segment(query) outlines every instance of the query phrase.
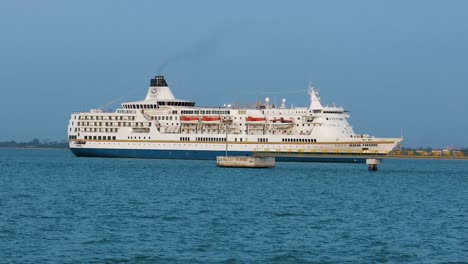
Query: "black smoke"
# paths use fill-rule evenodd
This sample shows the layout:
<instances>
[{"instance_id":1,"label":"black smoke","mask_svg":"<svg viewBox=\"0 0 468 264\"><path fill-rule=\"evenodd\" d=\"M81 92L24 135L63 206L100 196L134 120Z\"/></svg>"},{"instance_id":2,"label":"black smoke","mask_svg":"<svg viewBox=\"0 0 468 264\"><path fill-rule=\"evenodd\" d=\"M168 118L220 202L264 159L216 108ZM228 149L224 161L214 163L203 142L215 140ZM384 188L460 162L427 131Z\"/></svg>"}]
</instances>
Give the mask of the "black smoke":
<instances>
[{"instance_id":1,"label":"black smoke","mask_svg":"<svg viewBox=\"0 0 468 264\"><path fill-rule=\"evenodd\" d=\"M165 59L162 62L157 68L157 73L162 75L164 70L170 65L176 64L181 62L185 62L199 58L207 56L215 51L219 44L227 35L231 31L231 27L225 27L217 30L212 34L200 40L192 46L187 48L180 52L169 56Z\"/></svg>"}]
</instances>

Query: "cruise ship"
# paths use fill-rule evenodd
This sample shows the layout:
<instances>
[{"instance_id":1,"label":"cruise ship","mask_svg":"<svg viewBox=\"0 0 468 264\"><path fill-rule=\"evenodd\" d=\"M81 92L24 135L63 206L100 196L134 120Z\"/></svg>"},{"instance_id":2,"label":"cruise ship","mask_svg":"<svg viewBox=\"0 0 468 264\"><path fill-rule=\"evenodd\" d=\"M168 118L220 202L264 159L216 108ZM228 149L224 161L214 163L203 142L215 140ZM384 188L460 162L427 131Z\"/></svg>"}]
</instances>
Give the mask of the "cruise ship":
<instances>
[{"instance_id":1,"label":"cruise ship","mask_svg":"<svg viewBox=\"0 0 468 264\"><path fill-rule=\"evenodd\" d=\"M227 104L222 107L198 107L194 101L176 99L163 76L152 77L145 99L141 101L122 103L120 108L112 112L105 112L99 109L93 109L88 112L71 113L68 128L69 149L77 156L85 157L151 158L160 159L215 159L219 155L250 156L258 152L289 153L295 154L308 153L331 153L335 154L360 153L386 154L399 146L403 138L379 138L364 134L356 134L348 121L350 113L341 107L322 105L317 89L309 86L308 91L310 102L309 107L287 107L285 98L280 105L273 104L267 97L264 102L248 107L241 107ZM305 155L292 155L288 157L278 157L277 161L334 161L326 158L316 158Z\"/></svg>"}]
</instances>

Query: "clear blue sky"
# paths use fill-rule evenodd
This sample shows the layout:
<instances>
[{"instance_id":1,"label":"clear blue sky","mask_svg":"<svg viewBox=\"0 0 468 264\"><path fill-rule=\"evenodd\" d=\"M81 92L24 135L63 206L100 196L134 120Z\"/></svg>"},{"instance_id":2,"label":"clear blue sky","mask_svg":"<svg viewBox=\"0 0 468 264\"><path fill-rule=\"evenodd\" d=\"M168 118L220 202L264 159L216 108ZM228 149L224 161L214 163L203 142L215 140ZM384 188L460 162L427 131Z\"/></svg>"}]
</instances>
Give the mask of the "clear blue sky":
<instances>
[{"instance_id":1,"label":"clear blue sky","mask_svg":"<svg viewBox=\"0 0 468 264\"><path fill-rule=\"evenodd\" d=\"M178 98L196 100L199 105L221 105L227 102L252 102L267 96L278 101L284 97L289 104L308 106L308 96L294 91L305 90L309 81L320 89L323 102L340 105L351 111L351 122L355 131L384 137L399 136L403 127L406 146L468 146L468 1L192 1L71 1L1 0L0 5L0 105L0 140L29 140L33 138L61 140L66 138L66 128L70 113L101 106L114 99L127 95L122 101L144 98L151 77L165 60L172 58L162 72Z\"/></svg>"}]
</instances>

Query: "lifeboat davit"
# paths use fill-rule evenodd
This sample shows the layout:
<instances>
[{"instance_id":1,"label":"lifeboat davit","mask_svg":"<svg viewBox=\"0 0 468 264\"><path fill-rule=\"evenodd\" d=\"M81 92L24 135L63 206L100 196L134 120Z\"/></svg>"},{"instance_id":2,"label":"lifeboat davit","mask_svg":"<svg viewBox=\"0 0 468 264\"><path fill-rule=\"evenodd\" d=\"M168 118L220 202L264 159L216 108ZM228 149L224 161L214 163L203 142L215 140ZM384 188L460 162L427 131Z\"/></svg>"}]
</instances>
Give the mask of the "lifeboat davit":
<instances>
[{"instance_id":1,"label":"lifeboat davit","mask_svg":"<svg viewBox=\"0 0 468 264\"><path fill-rule=\"evenodd\" d=\"M207 116L203 116L201 120L202 122L209 123L219 123L221 119L219 118L221 117L213 117Z\"/></svg>"},{"instance_id":2,"label":"lifeboat davit","mask_svg":"<svg viewBox=\"0 0 468 264\"><path fill-rule=\"evenodd\" d=\"M198 123L199 119L198 117L194 116L181 116L180 119L181 122L184 123Z\"/></svg>"}]
</instances>

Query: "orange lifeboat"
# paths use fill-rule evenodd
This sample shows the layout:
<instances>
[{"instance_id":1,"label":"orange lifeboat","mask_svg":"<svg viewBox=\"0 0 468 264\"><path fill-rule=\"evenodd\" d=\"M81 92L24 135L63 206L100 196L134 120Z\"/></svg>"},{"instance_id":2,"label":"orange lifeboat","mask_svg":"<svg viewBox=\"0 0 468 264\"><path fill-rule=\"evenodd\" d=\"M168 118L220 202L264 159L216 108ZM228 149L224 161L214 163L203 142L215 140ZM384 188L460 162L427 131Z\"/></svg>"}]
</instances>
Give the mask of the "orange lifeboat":
<instances>
[{"instance_id":1,"label":"orange lifeboat","mask_svg":"<svg viewBox=\"0 0 468 264\"><path fill-rule=\"evenodd\" d=\"M180 119L181 122L186 123L197 123L199 119L198 117L194 116L181 116Z\"/></svg>"},{"instance_id":2,"label":"orange lifeboat","mask_svg":"<svg viewBox=\"0 0 468 264\"><path fill-rule=\"evenodd\" d=\"M213 117L207 116L203 116L201 120L201 121L205 122L212 123L220 122L220 117Z\"/></svg>"},{"instance_id":3,"label":"orange lifeboat","mask_svg":"<svg viewBox=\"0 0 468 264\"><path fill-rule=\"evenodd\" d=\"M267 120L263 117L253 117L249 116L246 118L247 122L264 122Z\"/></svg>"}]
</instances>

